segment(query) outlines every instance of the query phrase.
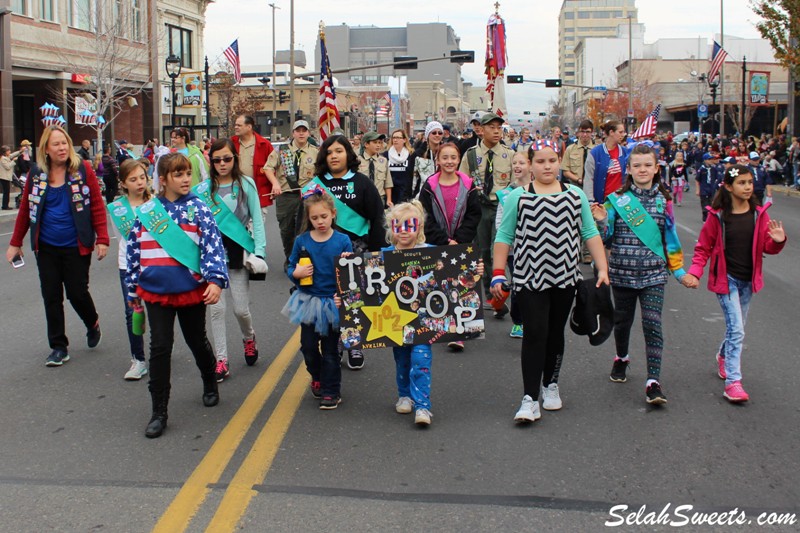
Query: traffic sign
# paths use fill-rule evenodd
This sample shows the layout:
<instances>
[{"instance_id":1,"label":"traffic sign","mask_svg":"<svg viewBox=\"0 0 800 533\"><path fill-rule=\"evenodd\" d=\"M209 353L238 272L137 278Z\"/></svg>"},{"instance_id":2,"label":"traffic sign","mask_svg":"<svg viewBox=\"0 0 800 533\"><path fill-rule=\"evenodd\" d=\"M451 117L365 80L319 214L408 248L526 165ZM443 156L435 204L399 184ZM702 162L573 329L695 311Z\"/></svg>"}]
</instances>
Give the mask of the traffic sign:
<instances>
[{"instance_id":1,"label":"traffic sign","mask_svg":"<svg viewBox=\"0 0 800 533\"><path fill-rule=\"evenodd\" d=\"M634 118L635 116L634 109L628 109L627 112L627 117L630 118Z\"/></svg>"},{"instance_id":2,"label":"traffic sign","mask_svg":"<svg viewBox=\"0 0 800 533\"><path fill-rule=\"evenodd\" d=\"M707 118L708 116L708 106L705 104L699 104L697 108L698 117L701 118Z\"/></svg>"},{"instance_id":3,"label":"traffic sign","mask_svg":"<svg viewBox=\"0 0 800 533\"><path fill-rule=\"evenodd\" d=\"M606 91L607 89L607 87L605 86L594 86L593 89L595 91Z\"/></svg>"}]
</instances>

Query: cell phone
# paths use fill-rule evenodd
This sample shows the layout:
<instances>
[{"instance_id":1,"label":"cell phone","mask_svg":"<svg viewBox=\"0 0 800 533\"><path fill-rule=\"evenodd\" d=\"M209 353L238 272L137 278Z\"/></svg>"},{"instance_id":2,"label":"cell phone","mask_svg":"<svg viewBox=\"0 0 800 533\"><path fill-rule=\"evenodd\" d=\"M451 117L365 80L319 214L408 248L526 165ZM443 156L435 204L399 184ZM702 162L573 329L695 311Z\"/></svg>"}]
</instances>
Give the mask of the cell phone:
<instances>
[{"instance_id":1,"label":"cell phone","mask_svg":"<svg viewBox=\"0 0 800 533\"><path fill-rule=\"evenodd\" d=\"M12 260L12 264L14 268L21 268L25 263L23 258L20 254L16 254Z\"/></svg>"}]
</instances>

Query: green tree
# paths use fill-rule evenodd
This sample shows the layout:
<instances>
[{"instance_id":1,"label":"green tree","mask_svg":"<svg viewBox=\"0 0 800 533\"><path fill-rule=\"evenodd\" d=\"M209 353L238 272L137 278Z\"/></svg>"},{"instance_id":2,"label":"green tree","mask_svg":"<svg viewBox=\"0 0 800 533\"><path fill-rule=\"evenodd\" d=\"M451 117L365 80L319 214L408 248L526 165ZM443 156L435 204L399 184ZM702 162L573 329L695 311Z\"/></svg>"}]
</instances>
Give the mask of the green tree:
<instances>
[{"instance_id":1,"label":"green tree","mask_svg":"<svg viewBox=\"0 0 800 533\"><path fill-rule=\"evenodd\" d=\"M800 0L751 0L751 9L762 19L755 24L762 37L770 43L775 53L775 57L783 67L794 72L796 76L800 75L800 50L797 45L800 38Z\"/></svg>"}]
</instances>

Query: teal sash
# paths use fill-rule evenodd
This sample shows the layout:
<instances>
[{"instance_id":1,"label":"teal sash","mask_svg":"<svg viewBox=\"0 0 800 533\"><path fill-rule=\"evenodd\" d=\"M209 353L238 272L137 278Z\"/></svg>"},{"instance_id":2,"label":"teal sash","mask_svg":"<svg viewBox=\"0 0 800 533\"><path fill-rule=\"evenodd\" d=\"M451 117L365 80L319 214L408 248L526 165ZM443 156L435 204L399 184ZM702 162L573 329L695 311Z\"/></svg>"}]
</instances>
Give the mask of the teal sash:
<instances>
[{"instance_id":1,"label":"teal sash","mask_svg":"<svg viewBox=\"0 0 800 533\"><path fill-rule=\"evenodd\" d=\"M507 197L514 189L510 187L507 187L507 188L497 191L496 195L498 200L498 203L502 206L504 206L505 201Z\"/></svg>"},{"instance_id":2,"label":"teal sash","mask_svg":"<svg viewBox=\"0 0 800 533\"><path fill-rule=\"evenodd\" d=\"M620 217L640 240L654 253L667 263L661 231L656 221L652 218L633 193L628 191L622 195L613 193L606 198Z\"/></svg>"},{"instance_id":3,"label":"teal sash","mask_svg":"<svg viewBox=\"0 0 800 533\"><path fill-rule=\"evenodd\" d=\"M200 259L200 248L169 215L159 199L153 199L138 207L135 211L142 224L169 256L196 273L201 274ZM194 210L194 205L189 207Z\"/></svg>"},{"instance_id":4,"label":"teal sash","mask_svg":"<svg viewBox=\"0 0 800 533\"><path fill-rule=\"evenodd\" d=\"M219 195L215 193L212 198L211 189L211 181L205 180L193 187L192 191L205 202L211 211L217 225L221 232L239 245L250 254L254 253L255 247L254 240L247 229L225 203ZM238 187L234 182L233 187Z\"/></svg>"},{"instance_id":5,"label":"teal sash","mask_svg":"<svg viewBox=\"0 0 800 533\"><path fill-rule=\"evenodd\" d=\"M369 232L370 224L367 220L332 194L329 189L318 177L314 177L302 190L301 195L315 183L324 189L333 198L335 207L337 212L336 221L337 226L358 236L364 236Z\"/></svg>"},{"instance_id":6,"label":"teal sash","mask_svg":"<svg viewBox=\"0 0 800 533\"><path fill-rule=\"evenodd\" d=\"M107 210L114 224L120 232L123 239L127 239L136 220L136 215L126 196L122 196L106 206Z\"/></svg>"}]
</instances>

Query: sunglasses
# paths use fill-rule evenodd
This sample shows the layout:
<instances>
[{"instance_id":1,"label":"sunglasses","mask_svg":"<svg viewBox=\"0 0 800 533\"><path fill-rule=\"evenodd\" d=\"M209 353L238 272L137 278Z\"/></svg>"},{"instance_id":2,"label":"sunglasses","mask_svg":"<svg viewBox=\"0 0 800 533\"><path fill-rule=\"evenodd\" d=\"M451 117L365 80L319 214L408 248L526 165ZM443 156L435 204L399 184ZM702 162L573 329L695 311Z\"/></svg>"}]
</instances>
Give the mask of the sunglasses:
<instances>
[{"instance_id":1,"label":"sunglasses","mask_svg":"<svg viewBox=\"0 0 800 533\"><path fill-rule=\"evenodd\" d=\"M443 132L441 131L433 131L428 134L430 135L443 135Z\"/></svg>"},{"instance_id":2,"label":"sunglasses","mask_svg":"<svg viewBox=\"0 0 800 533\"><path fill-rule=\"evenodd\" d=\"M232 156L225 156L223 157L212 158L211 161L214 164L218 164L222 162L229 163L235 158Z\"/></svg>"}]
</instances>

